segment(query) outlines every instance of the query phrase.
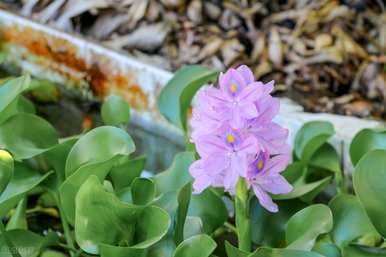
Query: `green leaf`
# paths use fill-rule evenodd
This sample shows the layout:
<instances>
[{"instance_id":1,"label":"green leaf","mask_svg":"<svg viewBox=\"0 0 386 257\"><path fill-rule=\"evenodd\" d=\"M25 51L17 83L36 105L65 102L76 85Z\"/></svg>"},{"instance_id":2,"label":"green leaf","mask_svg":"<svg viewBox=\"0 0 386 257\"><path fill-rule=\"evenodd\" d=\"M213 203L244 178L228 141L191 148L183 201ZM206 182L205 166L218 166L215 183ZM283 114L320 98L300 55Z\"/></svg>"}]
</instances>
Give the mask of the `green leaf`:
<instances>
[{"instance_id":1,"label":"green leaf","mask_svg":"<svg viewBox=\"0 0 386 257\"><path fill-rule=\"evenodd\" d=\"M383 221L386 216L386 210L385 206L386 198L386 150L373 150L363 156L357 164L353 176L353 182L356 193L361 203L364 207L370 219L377 230L383 237L386 237L386 223Z\"/></svg>"},{"instance_id":2,"label":"green leaf","mask_svg":"<svg viewBox=\"0 0 386 257\"><path fill-rule=\"evenodd\" d=\"M129 187L135 178L139 177L145 167L146 161L146 156L142 155L133 159L128 159L117 165L112 168L109 174L110 177L113 183L115 189L118 191L126 187Z\"/></svg>"},{"instance_id":3,"label":"green leaf","mask_svg":"<svg viewBox=\"0 0 386 257\"><path fill-rule=\"evenodd\" d=\"M58 143L57 132L47 121L33 114L21 113L17 113L0 125L0 148L4 148L10 151L17 160L26 159L37 155L47 150L54 145Z\"/></svg>"},{"instance_id":4,"label":"green leaf","mask_svg":"<svg viewBox=\"0 0 386 257\"><path fill-rule=\"evenodd\" d=\"M100 252L100 256L103 257L146 257L147 255L147 249L136 248L130 247L123 247L108 245L104 244L100 244L99 246Z\"/></svg>"},{"instance_id":5,"label":"green leaf","mask_svg":"<svg viewBox=\"0 0 386 257\"><path fill-rule=\"evenodd\" d=\"M65 171L67 179L64 182L59 189L61 202L68 221L72 224L74 223L75 213L75 196L83 182L91 175L96 175L102 182L120 157L127 156L135 150L135 146L130 136L123 130L115 127L107 126L103 126L92 130L87 133L78 140L72 148L67 158Z\"/></svg>"},{"instance_id":6,"label":"green leaf","mask_svg":"<svg viewBox=\"0 0 386 257\"><path fill-rule=\"evenodd\" d=\"M21 199L16 208L15 212L10 219L7 224L6 229L7 230L21 229L28 230L27 223L26 215L27 199L26 197L25 197Z\"/></svg>"},{"instance_id":7,"label":"green leaf","mask_svg":"<svg viewBox=\"0 0 386 257\"><path fill-rule=\"evenodd\" d=\"M6 237L12 242L14 249L11 250L17 249L22 257L34 257L38 256L41 251L49 246L57 244L58 238L55 233L50 233L44 237L38 235L32 232L25 230L12 230L6 232ZM1 257L13 257L12 253L9 250L4 240L4 235L0 235L0 241Z\"/></svg>"},{"instance_id":8,"label":"green leaf","mask_svg":"<svg viewBox=\"0 0 386 257\"><path fill-rule=\"evenodd\" d=\"M33 104L30 100L25 97L21 95L19 95L9 104L7 106L1 113L0 118L0 124L2 123L12 116L18 113L26 113L35 114L36 110Z\"/></svg>"},{"instance_id":9,"label":"green leaf","mask_svg":"<svg viewBox=\"0 0 386 257\"><path fill-rule=\"evenodd\" d=\"M275 213L271 213L266 210L259 204L257 199L254 197L250 203L251 231L252 236L252 240L255 244L268 246L271 247L282 247L285 243L285 228L288 221L296 212L301 210L306 207L306 204L299 200L298 199L282 201L278 201L277 203L279 207L279 212Z\"/></svg>"},{"instance_id":10,"label":"green leaf","mask_svg":"<svg viewBox=\"0 0 386 257\"><path fill-rule=\"evenodd\" d=\"M317 242L314 247L312 251L319 253L324 256L327 257L341 257L341 253L339 248L334 244L325 242Z\"/></svg>"},{"instance_id":11,"label":"green leaf","mask_svg":"<svg viewBox=\"0 0 386 257\"><path fill-rule=\"evenodd\" d=\"M293 184L297 181L298 181L304 178L306 171L305 165L301 162L297 161L298 162L294 162L288 165L284 171L283 170L282 174L286 179L289 183Z\"/></svg>"},{"instance_id":12,"label":"green leaf","mask_svg":"<svg viewBox=\"0 0 386 257\"><path fill-rule=\"evenodd\" d=\"M28 113L32 114L36 114L36 109L33 102L27 98L21 95L18 97L17 106L17 111L20 112Z\"/></svg>"},{"instance_id":13,"label":"green leaf","mask_svg":"<svg viewBox=\"0 0 386 257\"><path fill-rule=\"evenodd\" d=\"M101 114L103 121L106 125L117 126L122 126L120 125L126 126L128 125L130 118L130 109L129 104L120 96L116 95L112 95L108 97L107 98L101 108Z\"/></svg>"},{"instance_id":14,"label":"green leaf","mask_svg":"<svg viewBox=\"0 0 386 257\"><path fill-rule=\"evenodd\" d=\"M207 189L200 194L196 195L192 195L188 212L188 216L193 216L200 217L202 221L203 225L203 229L205 233L211 233L219 227L223 225L228 218L228 212L225 205L224 201L215 193L211 189Z\"/></svg>"},{"instance_id":15,"label":"green leaf","mask_svg":"<svg viewBox=\"0 0 386 257\"><path fill-rule=\"evenodd\" d=\"M386 257L386 250L384 249L375 248L371 248L356 246L348 246L344 248L343 251L342 257Z\"/></svg>"},{"instance_id":16,"label":"green leaf","mask_svg":"<svg viewBox=\"0 0 386 257\"><path fill-rule=\"evenodd\" d=\"M42 154L44 159L50 166L55 171L57 178L56 185L51 186L56 190L64 181L65 179L65 166L68 155L70 151L78 139L76 138L72 138L67 140L66 140L54 146L47 151Z\"/></svg>"},{"instance_id":17,"label":"green leaf","mask_svg":"<svg viewBox=\"0 0 386 257\"><path fill-rule=\"evenodd\" d=\"M225 246L226 252L228 257L246 257L250 254L249 253L239 250L238 248L232 245L227 241L225 242Z\"/></svg>"},{"instance_id":18,"label":"green leaf","mask_svg":"<svg viewBox=\"0 0 386 257\"><path fill-rule=\"evenodd\" d=\"M139 205L145 205L150 203L155 197L155 187L154 183L150 180L146 178L136 178L133 182L131 186L132 199L134 204Z\"/></svg>"},{"instance_id":19,"label":"green leaf","mask_svg":"<svg viewBox=\"0 0 386 257\"><path fill-rule=\"evenodd\" d=\"M198 235L190 238L184 241L179 245L178 246L175 251L173 257L209 257L216 247L216 244L214 240L210 237L208 235L202 234L203 235Z\"/></svg>"},{"instance_id":20,"label":"green leaf","mask_svg":"<svg viewBox=\"0 0 386 257\"><path fill-rule=\"evenodd\" d=\"M117 158L114 158L101 163L92 163L88 165L85 165L80 168L73 174L65 180L61 186L59 187L60 201L68 222L73 225L75 221L75 198L78 192L80 187L89 177L93 175L98 177L100 181L103 181L112 167L117 161Z\"/></svg>"},{"instance_id":21,"label":"green leaf","mask_svg":"<svg viewBox=\"0 0 386 257\"><path fill-rule=\"evenodd\" d=\"M315 252L297 250L272 248L259 248L253 253L248 256L249 257L325 257Z\"/></svg>"},{"instance_id":22,"label":"green leaf","mask_svg":"<svg viewBox=\"0 0 386 257\"><path fill-rule=\"evenodd\" d=\"M201 219L200 217L187 216L185 221L183 234L183 238L184 240L197 235L204 233L202 220Z\"/></svg>"},{"instance_id":23,"label":"green leaf","mask_svg":"<svg viewBox=\"0 0 386 257\"><path fill-rule=\"evenodd\" d=\"M183 241L184 237L184 228L190 202L192 190L192 183L190 182L183 187L181 189L178 193L178 199L177 197L178 204L176 216L176 223L174 235L174 240L176 245L178 245Z\"/></svg>"},{"instance_id":24,"label":"green leaf","mask_svg":"<svg viewBox=\"0 0 386 257\"><path fill-rule=\"evenodd\" d=\"M150 248L148 253L147 257L171 257L173 254L176 247L172 238L166 238L168 239L164 239L156 244Z\"/></svg>"},{"instance_id":25,"label":"green leaf","mask_svg":"<svg viewBox=\"0 0 386 257\"><path fill-rule=\"evenodd\" d=\"M210 81L215 81L219 73L203 66L197 65L190 66L187 66L180 69L176 72L174 76L166 85L163 89L160 94L158 103L160 112L171 122L175 125L186 130L186 114L193 96L200 87L206 84Z\"/></svg>"},{"instance_id":26,"label":"green leaf","mask_svg":"<svg viewBox=\"0 0 386 257\"><path fill-rule=\"evenodd\" d=\"M377 232L368 217L364 209L361 205L356 197L352 195L345 194L341 194L332 199L329 205L331 209L333 215L334 225L331 235L334 242L341 248L348 244L352 241L366 234Z\"/></svg>"},{"instance_id":27,"label":"green leaf","mask_svg":"<svg viewBox=\"0 0 386 257\"><path fill-rule=\"evenodd\" d=\"M304 162L308 162L319 147L321 147L335 132L333 125L329 122L321 121L313 121L304 124L297 133L295 139L294 148L297 158Z\"/></svg>"},{"instance_id":28,"label":"green leaf","mask_svg":"<svg viewBox=\"0 0 386 257\"><path fill-rule=\"evenodd\" d=\"M325 143L318 149L316 151L312 157L310 161L310 165L327 170L332 172L339 173L341 172L340 164L340 160L338 154L336 150L331 144L327 143Z\"/></svg>"},{"instance_id":29,"label":"green leaf","mask_svg":"<svg viewBox=\"0 0 386 257\"><path fill-rule=\"evenodd\" d=\"M1 195L3 191L4 191L8 184L11 180L13 176L14 168L14 161L12 157L8 152L4 150L0 150L0 195Z\"/></svg>"},{"instance_id":30,"label":"green leaf","mask_svg":"<svg viewBox=\"0 0 386 257\"><path fill-rule=\"evenodd\" d=\"M30 169L24 166L19 164L15 164L15 170L14 175L5 190L0 196L0 217L4 217L13 207L17 205L20 200L24 197L24 194L28 192L34 188L38 185L50 175L53 173L51 172L47 173L43 175L36 171Z\"/></svg>"},{"instance_id":31,"label":"green leaf","mask_svg":"<svg viewBox=\"0 0 386 257\"><path fill-rule=\"evenodd\" d=\"M61 252L57 251L49 250L45 250L41 255L41 257L68 257L67 255Z\"/></svg>"},{"instance_id":32,"label":"green leaf","mask_svg":"<svg viewBox=\"0 0 386 257\"><path fill-rule=\"evenodd\" d=\"M135 151L135 146L133 141L129 135L124 130L110 126L103 126L94 129L83 135L73 147L70 152L67 159L65 172L67 177L68 177L83 165L93 163L104 162L111 159L115 156L119 155L126 156Z\"/></svg>"},{"instance_id":33,"label":"green leaf","mask_svg":"<svg viewBox=\"0 0 386 257\"><path fill-rule=\"evenodd\" d=\"M386 149L386 130L382 129L363 129L355 135L352 141L349 149L351 160L354 166L355 166L362 157L368 152L372 150L379 149Z\"/></svg>"},{"instance_id":34,"label":"green leaf","mask_svg":"<svg viewBox=\"0 0 386 257\"><path fill-rule=\"evenodd\" d=\"M0 112L1 116L4 114L2 113L7 107L10 104L24 91L29 88L31 82L30 77L27 75L15 79L9 80L7 80L4 84L0 86Z\"/></svg>"},{"instance_id":35,"label":"green leaf","mask_svg":"<svg viewBox=\"0 0 386 257\"><path fill-rule=\"evenodd\" d=\"M157 194L164 193L172 191L177 191L187 183L191 181L192 179L188 171L190 165L195 159L194 152L183 152L177 154L174 159L172 165L166 170L156 175L154 179L156 186Z\"/></svg>"},{"instance_id":36,"label":"green leaf","mask_svg":"<svg viewBox=\"0 0 386 257\"><path fill-rule=\"evenodd\" d=\"M332 213L328 206L320 204L316 204L308 207L296 213L288 222L286 230L286 240L288 245L287 248L289 249L302 250L310 250L313 248L316 239L319 235L327 233L332 229L333 225Z\"/></svg>"},{"instance_id":37,"label":"green leaf","mask_svg":"<svg viewBox=\"0 0 386 257\"><path fill-rule=\"evenodd\" d=\"M314 182L308 183L303 182L305 181L299 181L294 184L293 183L294 188L293 191L287 194L281 195L276 195L272 196L273 199L278 200L284 200L297 198L302 196L306 196L307 200L313 199L316 195L320 193L330 182L332 180L332 176L330 176Z\"/></svg>"},{"instance_id":38,"label":"green leaf","mask_svg":"<svg viewBox=\"0 0 386 257\"><path fill-rule=\"evenodd\" d=\"M99 253L99 245L124 246L143 249L152 245L161 239L167 232L170 224L170 220L168 214L160 208L153 206L146 207L123 203L113 194L106 191L96 176L90 176L87 180L81 187L76 197L76 210L75 229L76 241L83 250L91 254L95 254Z\"/></svg>"}]
</instances>

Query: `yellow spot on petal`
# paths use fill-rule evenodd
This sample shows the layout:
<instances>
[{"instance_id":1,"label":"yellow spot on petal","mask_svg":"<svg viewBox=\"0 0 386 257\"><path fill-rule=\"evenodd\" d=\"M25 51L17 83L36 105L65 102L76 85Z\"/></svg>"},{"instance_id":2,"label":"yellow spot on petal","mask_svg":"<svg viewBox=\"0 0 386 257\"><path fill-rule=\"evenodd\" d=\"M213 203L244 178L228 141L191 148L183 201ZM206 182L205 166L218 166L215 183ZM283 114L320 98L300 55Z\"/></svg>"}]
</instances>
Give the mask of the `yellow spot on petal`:
<instances>
[{"instance_id":1,"label":"yellow spot on petal","mask_svg":"<svg viewBox=\"0 0 386 257\"><path fill-rule=\"evenodd\" d=\"M233 135L231 134L230 133L227 137L228 142L230 143L234 143L235 141L235 139Z\"/></svg>"},{"instance_id":2,"label":"yellow spot on petal","mask_svg":"<svg viewBox=\"0 0 386 257\"><path fill-rule=\"evenodd\" d=\"M264 165L264 162L261 160L259 160L257 164L257 168L260 170L263 169Z\"/></svg>"},{"instance_id":3,"label":"yellow spot on petal","mask_svg":"<svg viewBox=\"0 0 386 257\"><path fill-rule=\"evenodd\" d=\"M232 83L230 86L231 92L234 93L235 93L237 88L235 83Z\"/></svg>"}]
</instances>

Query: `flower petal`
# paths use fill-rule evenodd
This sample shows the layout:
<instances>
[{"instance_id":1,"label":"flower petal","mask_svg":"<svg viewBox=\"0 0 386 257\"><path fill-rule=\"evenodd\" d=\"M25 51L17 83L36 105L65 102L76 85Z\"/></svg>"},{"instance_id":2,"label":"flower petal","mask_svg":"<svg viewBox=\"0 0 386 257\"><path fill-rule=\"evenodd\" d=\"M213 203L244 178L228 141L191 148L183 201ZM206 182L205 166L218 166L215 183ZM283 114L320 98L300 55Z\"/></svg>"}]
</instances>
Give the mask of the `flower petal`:
<instances>
[{"instance_id":1,"label":"flower petal","mask_svg":"<svg viewBox=\"0 0 386 257\"><path fill-rule=\"evenodd\" d=\"M220 84L220 88L222 91L230 96L237 96L247 85L244 79L236 70L231 68L224 74L220 75L219 84ZM236 88L235 87L236 92L231 92L231 88L232 84L234 84Z\"/></svg>"},{"instance_id":2,"label":"flower petal","mask_svg":"<svg viewBox=\"0 0 386 257\"><path fill-rule=\"evenodd\" d=\"M273 194L286 194L292 191L293 189L292 185L288 183L286 179L282 176L278 174L274 174L276 175L267 175L257 176L255 179L256 183L264 190Z\"/></svg>"},{"instance_id":3,"label":"flower petal","mask_svg":"<svg viewBox=\"0 0 386 257\"><path fill-rule=\"evenodd\" d=\"M246 119L252 119L258 117L259 114L257 110L256 105L252 102L248 102L240 104L238 111L242 117L243 116Z\"/></svg>"},{"instance_id":4,"label":"flower petal","mask_svg":"<svg viewBox=\"0 0 386 257\"><path fill-rule=\"evenodd\" d=\"M264 174L277 174L283 171L287 166L290 160L290 157L291 156L282 154L283 155L279 155L275 156L268 160L266 166L263 171Z\"/></svg>"},{"instance_id":5,"label":"flower petal","mask_svg":"<svg viewBox=\"0 0 386 257\"><path fill-rule=\"evenodd\" d=\"M252 185L254 193L262 206L269 211L274 213L278 212L278 208L277 204L274 203L269 195L257 185Z\"/></svg>"},{"instance_id":6,"label":"flower petal","mask_svg":"<svg viewBox=\"0 0 386 257\"><path fill-rule=\"evenodd\" d=\"M213 155L223 155L227 153L229 149L223 140L217 136L213 135L206 135L208 136L203 136L195 140L196 149L200 156L204 158L205 157Z\"/></svg>"},{"instance_id":7,"label":"flower petal","mask_svg":"<svg viewBox=\"0 0 386 257\"><path fill-rule=\"evenodd\" d=\"M247 84L253 83L254 81L254 76L251 70L248 66L245 65L241 65L236 69L241 75L244 79Z\"/></svg>"}]
</instances>

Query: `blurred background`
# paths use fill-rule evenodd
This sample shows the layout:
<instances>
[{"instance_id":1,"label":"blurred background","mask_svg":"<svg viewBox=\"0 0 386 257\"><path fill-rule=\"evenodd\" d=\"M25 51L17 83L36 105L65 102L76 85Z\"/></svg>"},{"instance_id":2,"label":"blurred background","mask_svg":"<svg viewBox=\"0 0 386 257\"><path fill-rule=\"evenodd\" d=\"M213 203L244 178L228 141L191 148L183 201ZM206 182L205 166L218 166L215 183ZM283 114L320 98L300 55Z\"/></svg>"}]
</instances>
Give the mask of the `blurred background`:
<instances>
[{"instance_id":1,"label":"blurred background","mask_svg":"<svg viewBox=\"0 0 386 257\"><path fill-rule=\"evenodd\" d=\"M252 67L257 78L263 81L276 80L277 84L275 94L288 97L303 105L308 112L325 112L380 119L386 119L386 25L385 0L274 0L264 1L174 0L22 0L0 0L0 8L13 12L70 33L76 33L114 49L126 52L143 62L173 71L187 64L203 64L220 70L241 64L246 64Z\"/></svg>"}]
</instances>

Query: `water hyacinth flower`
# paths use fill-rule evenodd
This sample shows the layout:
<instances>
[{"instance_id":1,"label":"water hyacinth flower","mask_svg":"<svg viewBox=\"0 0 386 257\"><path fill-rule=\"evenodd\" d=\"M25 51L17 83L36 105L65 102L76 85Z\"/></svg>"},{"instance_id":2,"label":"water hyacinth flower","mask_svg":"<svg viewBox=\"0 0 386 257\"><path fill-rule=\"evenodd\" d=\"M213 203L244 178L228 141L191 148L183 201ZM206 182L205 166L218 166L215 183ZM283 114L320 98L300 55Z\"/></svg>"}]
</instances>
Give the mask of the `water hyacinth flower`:
<instances>
[{"instance_id":1,"label":"water hyacinth flower","mask_svg":"<svg viewBox=\"0 0 386 257\"><path fill-rule=\"evenodd\" d=\"M224 74L219 75L219 87L209 86L202 89L197 94L191 122L191 141L196 145L196 149L201 158L192 164L189 170L194 179L193 189L195 193L199 193L208 187L222 187L227 191L233 194L238 180L245 177L248 187L254 191L261 205L272 212L278 211L277 205L273 203L268 193L275 194L284 194L291 191L292 187L280 174L288 164L290 157L290 149L287 143L288 131L272 121L279 111L279 100L270 95L273 89L274 82L264 83L255 81L251 70L247 66L243 65L235 69L230 69Z\"/></svg>"}]
</instances>

